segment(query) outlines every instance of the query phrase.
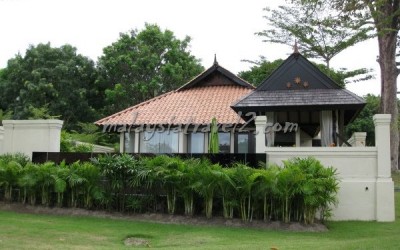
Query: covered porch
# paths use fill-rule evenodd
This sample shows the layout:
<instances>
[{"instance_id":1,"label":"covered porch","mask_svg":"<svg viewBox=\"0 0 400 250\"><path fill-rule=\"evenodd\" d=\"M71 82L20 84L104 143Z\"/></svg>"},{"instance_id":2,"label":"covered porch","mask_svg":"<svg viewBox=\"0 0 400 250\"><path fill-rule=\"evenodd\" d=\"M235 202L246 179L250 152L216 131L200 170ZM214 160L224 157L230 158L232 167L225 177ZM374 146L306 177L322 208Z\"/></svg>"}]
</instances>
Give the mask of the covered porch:
<instances>
[{"instance_id":1,"label":"covered porch","mask_svg":"<svg viewBox=\"0 0 400 250\"><path fill-rule=\"evenodd\" d=\"M250 112L256 115L255 123L257 134L257 143L256 152L263 152L265 147L335 147L344 145L348 141L344 136L344 127L355 118L365 105L365 101L360 97L336 84L333 80L323 73L314 65L296 51L287 58L279 68L275 71L254 90L231 106L236 112L242 114L245 118ZM264 134L265 138L259 135Z\"/></svg>"}]
</instances>

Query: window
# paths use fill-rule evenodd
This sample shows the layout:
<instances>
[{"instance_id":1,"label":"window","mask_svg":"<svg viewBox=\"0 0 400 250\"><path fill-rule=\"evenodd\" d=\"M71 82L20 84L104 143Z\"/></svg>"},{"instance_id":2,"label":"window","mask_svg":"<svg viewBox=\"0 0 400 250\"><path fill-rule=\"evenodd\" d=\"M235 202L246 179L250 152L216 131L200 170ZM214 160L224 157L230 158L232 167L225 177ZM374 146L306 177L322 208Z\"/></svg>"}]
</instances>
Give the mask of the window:
<instances>
[{"instance_id":1,"label":"window","mask_svg":"<svg viewBox=\"0 0 400 250\"><path fill-rule=\"evenodd\" d=\"M219 152L222 153L230 153L231 140L230 135L232 134L225 132L220 132L218 133L219 139Z\"/></svg>"},{"instance_id":2,"label":"window","mask_svg":"<svg viewBox=\"0 0 400 250\"><path fill-rule=\"evenodd\" d=\"M124 135L124 153L134 153L134 143L135 145L134 136L135 134L133 133L125 132Z\"/></svg>"},{"instance_id":3,"label":"window","mask_svg":"<svg viewBox=\"0 0 400 250\"><path fill-rule=\"evenodd\" d=\"M160 132L154 131L156 132L150 131L146 131L141 133L140 144L140 152L143 153L178 153L179 135L180 134L169 131Z\"/></svg>"},{"instance_id":4,"label":"window","mask_svg":"<svg viewBox=\"0 0 400 250\"><path fill-rule=\"evenodd\" d=\"M250 132L246 133L236 133L235 136L235 153L254 153L255 151L255 136L254 132Z\"/></svg>"},{"instance_id":5,"label":"window","mask_svg":"<svg viewBox=\"0 0 400 250\"><path fill-rule=\"evenodd\" d=\"M188 153L204 153L205 143L205 135L206 134L198 132L200 133L192 133L188 134Z\"/></svg>"}]
</instances>

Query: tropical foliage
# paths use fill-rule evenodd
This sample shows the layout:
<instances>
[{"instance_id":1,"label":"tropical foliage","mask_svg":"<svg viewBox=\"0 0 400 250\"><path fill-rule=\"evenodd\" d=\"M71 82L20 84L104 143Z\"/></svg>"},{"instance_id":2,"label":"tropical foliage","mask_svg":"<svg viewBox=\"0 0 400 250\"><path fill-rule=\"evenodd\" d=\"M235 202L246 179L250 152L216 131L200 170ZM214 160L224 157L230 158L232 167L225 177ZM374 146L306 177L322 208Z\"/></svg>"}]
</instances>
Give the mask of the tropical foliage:
<instances>
[{"instance_id":1,"label":"tropical foliage","mask_svg":"<svg viewBox=\"0 0 400 250\"><path fill-rule=\"evenodd\" d=\"M326 168L314 158L296 158L283 162L283 166L272 166L255 169L240 162L223 168L220 164L213 164L207 159L184 159L162 155L151 157L137 157L126 154L120 155L102 155L89 162L77 162L68 165L63 162L57 165L51 162L36 164L29 162L24 159L8 155L0 157L0 182L1 198L6 202L17 201L24 204L93 209L103 209L122 212L166 212L170 214L184 214L188 216L203 214L208 218L218 215L227 218L239 217L246 222L258 219L266 221L279 220L286 222L297 221L312 224L317 216L321 221L328 217L331 206L335 204L338 187L335 170L331 167Z\"/></svg>"},{"instance_id":2,"label":"tropical foliage","mask_svg":"<svg viewBox=\"0 0 400 250\"><path fill-rule=\"evenodd\" d=\"M168 30L162 30L158 25L146 24L144 30L140 31L136 30L126 33L121 33L119 39L111 45L103 48L103 54L98 61L98 67L99 77L97 83L106 89L103 97L106 102L104 112L109 113L116 112L135 104L142 102L155 96L175 89L190 80L201 72L204 68L200 65L200 61L190 54L189 47L191 38L187 36L182 40L177 39L172 31Z\"/></svg>"},{"instance_id":3,"label":"tropical foliage","mask_svg":"<svg viewBox=\"0 0 400 250\"><path fill-rule=\"evenodd\" d=\"M334 11L331 7L331 2L315 0L314 4L305 4L305 1L299 0L287 0L284 4L275 9L265 8L266 14L264 17L267 21L269 29L257 33L257 35L262 37L265 42L283 44L291 46L295 45L295 40L299 41L301 46L301 53L308 58L313 58L322 59L326 64L329 69L331 59L341 52L357 43L370 39L372 27L354 22L354 18L348 17L340 11Z\"/></svg>"},{"instance_id":4,"label":"tropical foliage","mask_svg":"<svg viewBox=\"0 0 400 250\"><path fill-rule=\"evenodd\" d=\"M47 118L57 116L64 120L64 126L71 129L77 121L88 122L92 122L96 117L96 111L90 102L96 97L94 84L97 74L94 62L88 58L77 53L77 49L69 45L64 45L60 47L52 47L50 43L35 46L31 45L26 51L24 56L17 54L14 58L10 59L0 78L0 108L9 111L13 111L13 119Z\"/></svg>"},{"instance_id":5,"label":"tropical foliage","mask_svg":"<svg viewBox=\"0 0 400 250\"><path fill-rule=\"evenodd\" d=\"M107 114L119 111L155 96L175 89L187 82L204 70L199 60L191 54L190 47L191 38L187 36L180 40L169 30L162 30L159 26L146 24L143 30L134 30L121 34L117 40L103 49L103 53L96 62L83 55L78 53L76 48L68 44L56 47L49 43L40 43L36 45L30 45L27 50L9 59L6 67L0 70L0 124L3 119L39 119L58 118L64 120L64 128L69 132L85 133L82 123L91 123ZM115 143L108 138L102 138L102 146L104 139L109 143Z\"/></svg>"}]
</instances>

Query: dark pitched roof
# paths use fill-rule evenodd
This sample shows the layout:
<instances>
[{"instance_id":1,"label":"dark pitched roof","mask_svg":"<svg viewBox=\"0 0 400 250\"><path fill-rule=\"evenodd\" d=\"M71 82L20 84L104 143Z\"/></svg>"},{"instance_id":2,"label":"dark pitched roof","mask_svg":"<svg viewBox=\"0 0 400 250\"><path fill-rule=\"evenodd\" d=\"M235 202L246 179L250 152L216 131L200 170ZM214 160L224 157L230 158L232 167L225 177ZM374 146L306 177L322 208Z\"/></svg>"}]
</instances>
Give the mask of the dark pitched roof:
<instances>
[{"instance_id":1,"label":"dark pitched roof","mask_svg":"<svg viewBox=\"0 0 400 250\"><path fill-rule=\"evenodd\" d=\"M344 109L347 113L346 122L352 120L357 113L365 106L365 101L350 91L343 89L330 78L320 71L318 68L299 53L293 53L256 89L231 106L236 111L250 112L248 111L262 112L275 110L304 109L314 110L333 109Z\"/></svg>"},{"instance_id":2,"label":"dark pitched roof","mask_svg":"<svg viewBox=\"0 0 400 250\"><path fill-rule=\"evenodd\" d=\"M292 107L304 108L308 107L315 110L321 110L323 109L341 106L351 108L352 105L357 105L356 108L365 104L364 100L348 90L342 89L302 89L298 90L282 90L266 91L262 90L254 91L243 97L236 103L232 107L236 110L242 110L239 108L244 108L248 107L252 110L257 110L257 108L265 109L267 106L269 111L270 110L286 108L294 108Z\"/></svg>"},{"instance_id":3,"label":"dark pitched roof","mask_svg":"<svg viewBox=\"0 0 400 250\"><path fill-rule=\"evenodd\" d=\"M256 90L264 91L269 90L303 89L339 89L342 88L333 81L333 80L323 73L313 64L305 58L305 57L298 53L293 53L266 79L262 83Z\"/></svg>"}]
</instances>

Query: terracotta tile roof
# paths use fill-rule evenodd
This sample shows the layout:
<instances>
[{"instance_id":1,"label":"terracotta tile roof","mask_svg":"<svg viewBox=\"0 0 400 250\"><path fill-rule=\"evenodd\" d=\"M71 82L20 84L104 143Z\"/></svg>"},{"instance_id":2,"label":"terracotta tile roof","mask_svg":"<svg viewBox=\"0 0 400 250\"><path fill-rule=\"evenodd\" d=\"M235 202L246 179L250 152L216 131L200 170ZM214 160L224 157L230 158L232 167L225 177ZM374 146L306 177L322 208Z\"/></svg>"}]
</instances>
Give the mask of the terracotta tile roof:
<instances>
[{"instance_id":1,"label":"terracotta tile roof","mask_svg":"<svg viewBox=\"0 0 400 250\"><path fill-rule=\"evenodd\" d=\"M172 91L131 107L96 122L97 125L121 125L162 124L209 124L215 116L220 124L233 124L238 123L243 123L243 120L239 119L237 114L230 106L244 96L250 93L253 90L250 88L236 85L227 85L223 86L208 86L198 87L177 91Z\"/></svg>"}]
</instances>

